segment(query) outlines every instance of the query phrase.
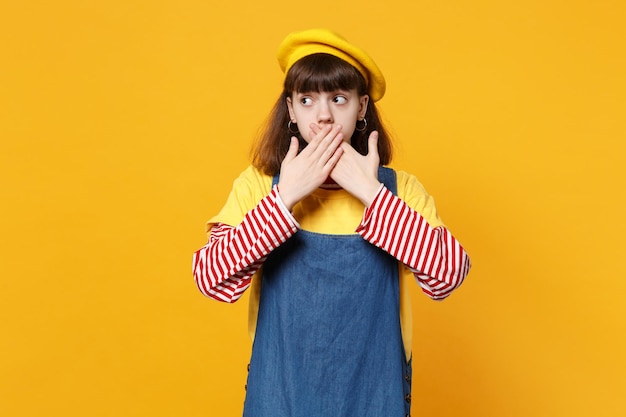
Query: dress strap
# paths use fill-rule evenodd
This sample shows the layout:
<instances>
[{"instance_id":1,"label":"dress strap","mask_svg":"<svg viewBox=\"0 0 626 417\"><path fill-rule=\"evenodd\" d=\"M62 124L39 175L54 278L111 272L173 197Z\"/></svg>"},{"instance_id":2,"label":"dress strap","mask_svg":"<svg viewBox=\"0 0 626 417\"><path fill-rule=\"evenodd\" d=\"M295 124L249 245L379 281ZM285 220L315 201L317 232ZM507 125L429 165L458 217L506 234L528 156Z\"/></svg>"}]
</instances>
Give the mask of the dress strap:
<instances>
[{"instance_id":1,"label":"dress strap","mask_svg":"<svg viewBox=\"0 0 626 417\"><path fill-rule=\"evenodd\" d=\"M393 195L397 196L397 187L396 174L394 170L390 168L386 167L380 166L378 170L378 180L384 184L387 189L393 193Z\"/></svg>"}]
</instances>

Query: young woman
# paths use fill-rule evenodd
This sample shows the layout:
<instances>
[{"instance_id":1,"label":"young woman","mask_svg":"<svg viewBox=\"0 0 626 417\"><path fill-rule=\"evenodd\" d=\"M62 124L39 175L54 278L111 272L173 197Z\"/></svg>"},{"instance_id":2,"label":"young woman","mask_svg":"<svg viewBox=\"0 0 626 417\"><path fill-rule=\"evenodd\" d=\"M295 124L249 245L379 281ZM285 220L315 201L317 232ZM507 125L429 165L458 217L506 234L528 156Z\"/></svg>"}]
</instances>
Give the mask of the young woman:
<instances>
[{"instance_id":1,"label":"young woman","mask_svg":"<svg viewBox=\"0 0 626 417\"><path fill-rule=\"evenodd\" d=\"M250 287L250 328L253 344L243 416L254 417L296 416L309 417L367 416L402 417L410 414L411 350L411 316L407 285L416 280L426 294L436 300L445 298L462 283L471 266L467 253L439 219L433 200L413 175L384 167L391 161L391 141L380 119L375 104L385 93L385 79L377 66L365 52L331 31L317 29L289 34L279 47L278 61L286 76L283 90L270 114L266 129L256 146L252 165L239 176L223 209L208 222L209 242L193 255L193 273L200 292L219 301L234 302Z\"/></svg>"}]
</instances>

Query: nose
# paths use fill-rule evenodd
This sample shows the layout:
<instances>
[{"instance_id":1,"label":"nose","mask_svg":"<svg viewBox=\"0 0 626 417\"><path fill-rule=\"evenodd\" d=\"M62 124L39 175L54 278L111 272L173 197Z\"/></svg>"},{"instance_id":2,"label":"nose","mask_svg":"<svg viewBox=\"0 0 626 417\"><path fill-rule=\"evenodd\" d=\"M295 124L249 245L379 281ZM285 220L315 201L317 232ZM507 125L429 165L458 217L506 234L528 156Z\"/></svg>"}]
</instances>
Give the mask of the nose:
<instances>
[{"instance_id":1,"label":"nose","mask_svg":"<svg viewBox=\"0 0 626 417\"><path fill-rule=\"evenodd\" d=\"M328 103L324 101L323 101L319 103L317 118L318 118L318 123L322 124L325 123L330 123L332 124L334 120L333 119L332 113L330 107Z\"/></svg>"}]
</instances>

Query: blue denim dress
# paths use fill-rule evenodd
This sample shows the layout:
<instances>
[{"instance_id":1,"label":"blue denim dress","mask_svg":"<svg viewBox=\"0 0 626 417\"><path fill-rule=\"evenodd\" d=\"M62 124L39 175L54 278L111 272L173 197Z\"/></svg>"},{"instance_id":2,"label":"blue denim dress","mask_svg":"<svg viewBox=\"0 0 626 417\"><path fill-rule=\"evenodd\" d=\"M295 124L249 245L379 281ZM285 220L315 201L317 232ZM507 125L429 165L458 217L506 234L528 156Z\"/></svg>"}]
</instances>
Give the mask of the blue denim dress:
<instances>
[{"instance_id":1,"label":"blue denim dress","mask_svg":"<svg viewBox=\"0 0 626 417\"><path fill-rule=\"evenodd\" d=\"M300 230L281 246L272 252L264 264L256 332L249 370L244 417L404 417L409 415L411 370L405 356L400 327L398 261L358 235L329 235ZM395 171L381 167L378 177L392 192L396 193Z\"/></svg>"}]
</instances>

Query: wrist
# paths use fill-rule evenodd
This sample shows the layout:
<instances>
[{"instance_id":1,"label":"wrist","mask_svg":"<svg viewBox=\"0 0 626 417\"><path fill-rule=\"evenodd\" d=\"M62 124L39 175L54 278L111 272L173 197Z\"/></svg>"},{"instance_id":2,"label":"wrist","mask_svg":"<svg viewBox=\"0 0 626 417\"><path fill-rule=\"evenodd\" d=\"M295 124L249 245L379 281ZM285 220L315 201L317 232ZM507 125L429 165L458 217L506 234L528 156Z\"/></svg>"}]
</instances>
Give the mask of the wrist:
<instances>
[{"instance_id":1,"label":"wrist","mask_svg":"<svg viewBox=\"0 0 626 417\"><path fill-rule=\"evenodd\" d=\"M370 206L380 192L384 185L380 182L376 182L364 189L359 198L366 208Z\"/></svg>"},{"instance_id":2,"label":"wrist","mask_svg":"<svg viewBox=\"0 0 626 417\"><path fill-rule=\"evenodd\" d=\"M292 212L293 208L297 201L293 198L291 197L289 193L282 190L281 189L279 184L277 184L276 187L277 194L278 198L282 203L284 207L285 208L290 212Z\"/></svg>"}]
</instances>

